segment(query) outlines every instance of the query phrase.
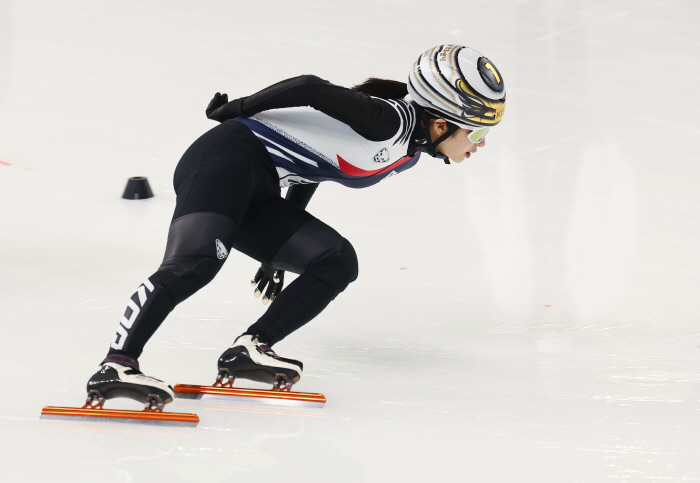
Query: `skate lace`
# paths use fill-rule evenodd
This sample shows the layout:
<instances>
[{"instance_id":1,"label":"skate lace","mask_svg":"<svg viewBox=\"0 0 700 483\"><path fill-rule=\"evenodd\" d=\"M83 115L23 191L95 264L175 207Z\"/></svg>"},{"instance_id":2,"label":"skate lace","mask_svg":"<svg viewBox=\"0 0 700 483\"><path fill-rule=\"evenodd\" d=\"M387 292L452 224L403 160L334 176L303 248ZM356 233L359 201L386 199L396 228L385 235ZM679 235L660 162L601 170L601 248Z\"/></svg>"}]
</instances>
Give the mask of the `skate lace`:
<instances>
[{"instance_id":1,"label":"skate lace","mask_svg":"<svg viewBox=\"0 0 700 483\"><path fill-rule=\"evenodd\" d=\"M281 357L276 354L272 348L268 345L260 342L258 336L253 336L251 339L254 344L256 349L258 353L265 355L281 362L287 363L298 364L301 368L301 362Z\"/></svg>"},{"instance_id":2,"label":"skate lace","mask_svg":"<svg viewBox=\"0 0 700 483\"><path fill-rule=\"evenodd\" d=\"M126 371L125 370L124 374L132 376L136 379L152 382L163 383L165 382L151 376L148 376L142 373L141 371L133 369L131 369Z\"/></svg>"},{"instance_id":3,"label":"skate lace","mask_svg":"<svg viewBox=\"0 0 700 483\"><path fill-rule=\"evenodd\" d=\"M251 337L251 341L255 346L259 353L271 354L274 355L275 353L267 343L264 343L260 341L259 336L255 335Z\"/></svg>"},{"instance_id":4,"label":"skate lace","mask_svg":"<svg viewBox=\"0 0 700 483\"><path fill-rule=\"evenodd\" d=\"M273 357L277 357L275 352L268 346L263 344L259 344L256 348L259 353L268 355L269 356Z\"/></svg>"},{"instance_id":5,"label":"skate lace","mask_svg":"<svg viewBox=\"0 0 700 483\"><path fill-rule=\"evenodd\" d=\"M274 359L282 361L284 360L278 356L270 347L265 344L259 344L256 348L258 352Z\"/></svg>"}]
</instances>

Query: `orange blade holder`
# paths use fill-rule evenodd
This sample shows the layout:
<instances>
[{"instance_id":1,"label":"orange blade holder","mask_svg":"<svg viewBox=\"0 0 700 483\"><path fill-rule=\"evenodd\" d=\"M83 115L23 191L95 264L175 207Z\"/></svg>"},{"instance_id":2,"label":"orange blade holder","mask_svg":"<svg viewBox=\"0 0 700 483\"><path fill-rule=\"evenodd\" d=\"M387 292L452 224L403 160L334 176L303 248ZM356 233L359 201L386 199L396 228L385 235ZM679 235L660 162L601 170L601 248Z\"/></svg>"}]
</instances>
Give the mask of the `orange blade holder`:
<instances>
[{"instance_id":1,"label":"orange blade holder","mask_svg":"<svg viewBox=\"0 0 700 483\"><path fill-rule=\"evenodd\" d=\"M170 413L150 410L138 411L120 410L98 409L84 407L80 408L58 407L47 406L42 409L42 415L61 416L91 417L102 418L129 419L160 421L169 421L191 423L199 423L199 418L196 414L190 413Z\"/></svg>"},{"instance_id":2,"label":"orange blade holder","mask_svg":"<svg viewBox=\"0 0 700 483\"><path fill-rule=\"evenodd\" d=\"M277 390L265 390L225 387L205 386L182 384L178 384L173 387L175 393L195 395L202 395L207 394L221 396L231 396L283 400L304 401L325 404L326 400L325 395L318 393L312 393L296 392Z\"/></svg>"}]
</instances>

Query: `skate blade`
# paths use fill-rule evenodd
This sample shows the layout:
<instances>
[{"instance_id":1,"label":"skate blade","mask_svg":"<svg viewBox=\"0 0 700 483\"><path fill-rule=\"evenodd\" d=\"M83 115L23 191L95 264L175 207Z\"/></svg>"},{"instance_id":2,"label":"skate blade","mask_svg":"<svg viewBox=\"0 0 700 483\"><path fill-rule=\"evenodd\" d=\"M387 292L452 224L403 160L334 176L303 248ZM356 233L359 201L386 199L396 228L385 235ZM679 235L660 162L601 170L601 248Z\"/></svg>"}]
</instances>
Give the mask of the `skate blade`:
<instances>
[{"instance_id":1,"label":"skate blade","mask_svg":"<svg viewBox=\"0 0 700 483\"><path fill-rule=\"evenodd\" d=\"M161 424L179 426L195 426L199 423L199 419L197 415L192 413L174 413L147 411L115 410L101 409L58 407L47 406L42 409L40 419L58 419L98 421L141 423L152 424Z\"/></svg>"},{"instance_id":2,"label":"skate blade","mask_svg":"<svg viewBox=\"0 0 700 483\"><path fill-rule=\"evenodd\" d=\"M286 391L248 389L241 388L223 387L205 386L182 384L176 384L173 389L177 398L199 399L204 400L250 401L255 400L263 404L271 404L292 406L321 407L325 404L326 399L323 394Z\"/></svg>"}]
</instances>

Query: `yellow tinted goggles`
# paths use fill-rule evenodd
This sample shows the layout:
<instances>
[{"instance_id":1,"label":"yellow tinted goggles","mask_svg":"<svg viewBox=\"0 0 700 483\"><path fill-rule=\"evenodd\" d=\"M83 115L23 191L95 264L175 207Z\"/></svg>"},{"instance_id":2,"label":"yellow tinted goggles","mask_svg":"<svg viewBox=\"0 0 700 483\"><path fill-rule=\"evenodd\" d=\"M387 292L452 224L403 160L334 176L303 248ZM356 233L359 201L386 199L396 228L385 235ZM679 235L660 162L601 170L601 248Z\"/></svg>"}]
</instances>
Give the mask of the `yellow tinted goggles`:
<instances>
[{"instance_id":1,"label":"yellow tinted goggles","mask_svg":"<svg viewBox=\"0 0 700 483\"><path fill-rule=\"evenodd\" d=\"M490 127L483 127L485 128L480 128L472 130L468 135L468 139L472 142L476 144L480 143L484 138L489 131Z\"/></svg>"}]
</instances>

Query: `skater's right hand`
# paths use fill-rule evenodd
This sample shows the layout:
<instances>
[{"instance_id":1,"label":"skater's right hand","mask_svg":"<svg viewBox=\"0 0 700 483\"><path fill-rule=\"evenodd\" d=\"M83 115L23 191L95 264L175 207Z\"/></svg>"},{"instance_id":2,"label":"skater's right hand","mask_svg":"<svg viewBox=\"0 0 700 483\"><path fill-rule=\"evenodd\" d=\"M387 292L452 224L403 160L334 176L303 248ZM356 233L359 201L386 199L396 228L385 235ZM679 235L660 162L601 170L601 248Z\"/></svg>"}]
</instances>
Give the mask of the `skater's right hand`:
<instances>
[{"instance_id":1,"label":"skater's right hand","mask_svg":"<svg viewBox=\"0 0 700 483\"><path fill-rule=\"evenodd\" d=\"M243 99L236 99L230 102L229 103L227 94L221 94L217 92L212 99L206 109L206 114L207 118L221 122L238 117L243 115L242 108L242 103Z\"/></svg>"},{"instance_id":2,"label":"skater's right hand","mask_svg":"<svg viewBox=\"0 0 700 483\"><path fill-rule=\"evenodd\" d=\"M267 286L267 290L262 299L263 304L267 305L269 302L273 301L283 288L284 280L284 270L277 270L269 264L262 264L258 270L253 280L251 280L251 286L257 285L254 294L257 297L261 297L260 296Z\"/></svg>"}]
</instances>

